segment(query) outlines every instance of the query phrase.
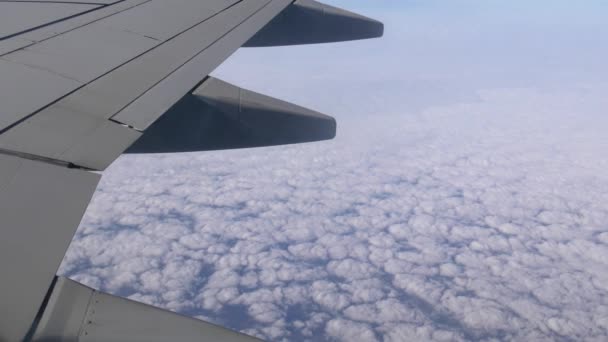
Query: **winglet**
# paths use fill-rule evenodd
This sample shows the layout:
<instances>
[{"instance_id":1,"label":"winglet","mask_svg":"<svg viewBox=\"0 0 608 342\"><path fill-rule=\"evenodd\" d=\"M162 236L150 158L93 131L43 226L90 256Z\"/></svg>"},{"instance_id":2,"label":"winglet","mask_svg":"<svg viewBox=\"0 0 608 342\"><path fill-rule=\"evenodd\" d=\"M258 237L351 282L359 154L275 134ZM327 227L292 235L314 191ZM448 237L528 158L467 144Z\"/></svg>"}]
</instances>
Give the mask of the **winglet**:
<instances>
[{"instance_id":1,"label":"winglet","mask_svg":"<svg viewBox=\"0 0 608 342\"><path fill-rule=\"evenodd\" d=\"M384 32L384 26L381 22L338 8L323 4L313 0L298 0L276 17L243 46L248 47L257 47L280 46L337 42L382 37Z\"/></svg>"}]
</instances>

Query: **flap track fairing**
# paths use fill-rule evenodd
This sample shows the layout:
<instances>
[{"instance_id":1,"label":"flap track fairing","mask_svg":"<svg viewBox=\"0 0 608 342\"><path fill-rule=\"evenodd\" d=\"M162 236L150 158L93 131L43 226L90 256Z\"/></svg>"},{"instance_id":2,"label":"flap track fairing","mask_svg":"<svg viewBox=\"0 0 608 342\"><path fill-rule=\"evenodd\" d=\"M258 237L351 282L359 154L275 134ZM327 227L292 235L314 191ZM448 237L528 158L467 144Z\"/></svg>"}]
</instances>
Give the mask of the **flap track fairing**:
<instances>
[{"instance_id":1,"label":"flap track fairing","mask_svg":"<svg viewBox=\"0 0 608 342\"><path fill-rule=\"evenodd\" d=\"M269 146L299 143L333 139L336 133L336 122L333 118L293 104L243 89L215 78L209 77L193 93L186 96L143 133L144 134L126 153L164 153L206 151Z\"/></svg>"}]
</instances>

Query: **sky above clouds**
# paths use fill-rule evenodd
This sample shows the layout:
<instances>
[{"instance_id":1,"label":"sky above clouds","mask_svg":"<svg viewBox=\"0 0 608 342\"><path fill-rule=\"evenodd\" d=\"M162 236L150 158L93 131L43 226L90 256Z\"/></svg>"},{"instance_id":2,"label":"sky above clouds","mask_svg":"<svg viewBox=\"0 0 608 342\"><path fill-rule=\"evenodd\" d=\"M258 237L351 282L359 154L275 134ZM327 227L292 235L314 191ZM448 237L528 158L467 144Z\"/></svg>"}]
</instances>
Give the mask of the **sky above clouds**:
<instances>
[{"instance_id":1,"label":"sky above clouds","mask_svg":"<svg viewBox=\"0 0 608 342\"><path fill-rule=\"evenodd\" d=\"M605 341L608 337L608 151L608 84L607 3L601 2L466 0L388 1L338 0L329 2L382 20L386 25L385 39L313 46L240 50L213 74L221 79L335 116L339 125L338 137L331 142L247 150L172 155L124 156L107 170L59 272L95 288L194 316L273 341L546 340Z\"/></svg>"}]
</instances>

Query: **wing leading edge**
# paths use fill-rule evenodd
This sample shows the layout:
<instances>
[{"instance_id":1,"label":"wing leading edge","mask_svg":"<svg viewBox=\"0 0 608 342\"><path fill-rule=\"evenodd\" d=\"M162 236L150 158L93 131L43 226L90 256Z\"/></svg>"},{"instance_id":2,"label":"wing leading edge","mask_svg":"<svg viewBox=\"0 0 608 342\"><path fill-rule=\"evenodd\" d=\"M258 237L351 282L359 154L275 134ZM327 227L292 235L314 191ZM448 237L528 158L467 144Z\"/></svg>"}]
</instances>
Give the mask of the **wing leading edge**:
<instances>
[{"instance_id":1,"label":"wing leading edge","mask_svg":"<svg viewBox=\"0 0 608 342\"><path fill-rule=\"evenodd\" d=\"M248 91L207 75L242 45L253 47L321 43L378 37L383 33L382 23L310 0L174 0L102 0L90 5L76 1L0 2L2 8L18 10L0 12L0 120L0 213L3 237L0 241L0 269L5 277L0 284L0 341L39 340L65 341L186 340L238 341L254 339L210 324L102 293L55 274L101 175L92 171L104 169L123 153L164 153L269 146L331 139L335 136L336 124L333 118L292 104ZM21 13L27 13L27 24L7 20Z\"/></svg>"}]
</instances>

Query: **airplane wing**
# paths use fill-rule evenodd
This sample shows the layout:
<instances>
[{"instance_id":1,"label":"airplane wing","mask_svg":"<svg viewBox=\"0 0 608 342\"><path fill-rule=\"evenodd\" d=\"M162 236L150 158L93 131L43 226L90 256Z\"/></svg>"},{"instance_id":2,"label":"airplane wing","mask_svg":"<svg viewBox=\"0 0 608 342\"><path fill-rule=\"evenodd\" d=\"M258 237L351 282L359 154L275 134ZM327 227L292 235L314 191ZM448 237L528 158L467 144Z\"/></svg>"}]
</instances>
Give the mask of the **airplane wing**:
<instances>
[{"instance_id":1,"label":"airplane wing","mask_svg":"<svg viewBox=\"0 0 608 342\"><path fill-rule=\"evenodd\" d=\"M123 153L164 153L266 146L331 139L335 136L336 124L333 118L301 107L249 91L208 76L214 69L239 48L320 43L378 37L383 34L383 25L377 21L310 0L182 0L4 1L0 2L0 218L1 222L0 257L0 341L39 340L151 341L186 340L238 341L252 338L225 329L93 290L55 274L99 181L101 172Z\"/></svg>"}]
</instances>

